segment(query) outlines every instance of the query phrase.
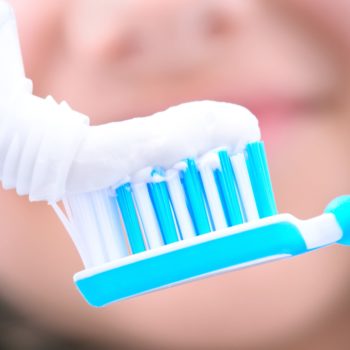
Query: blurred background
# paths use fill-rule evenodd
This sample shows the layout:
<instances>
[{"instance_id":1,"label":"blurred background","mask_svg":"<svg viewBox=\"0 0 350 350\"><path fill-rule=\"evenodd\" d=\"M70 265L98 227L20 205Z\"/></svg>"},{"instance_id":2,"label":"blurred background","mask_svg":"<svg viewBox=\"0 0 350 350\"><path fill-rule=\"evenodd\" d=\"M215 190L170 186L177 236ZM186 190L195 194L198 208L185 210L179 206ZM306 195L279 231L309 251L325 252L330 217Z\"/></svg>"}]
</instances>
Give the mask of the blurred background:
<instances>
[{"instance_id":1,"label":"blurred background","mask_svg":"<svg viewBox=\"0 0 350 350\"><path fill-rule=\"evenodd\" d=\"M333 197L350 192L350 167L349 154L350 114L349 65L350 51L349 0L205 0L201 1L177 0L100 0L10 0L16 14L27 76L33 80L35 93L41 96L51 95L58 101L65 100L74 108L89 115L94 125L149 114L182 102L201 99L211 99L241 104L252 110L258 117L266 145L279 212L290 212L302 218L319 214ZM85 304L72 283L72 275L83 266L66 232L46 203L31 203L11 191L0 191L0 349L153 349L350 349L350 248L334 246L294 259L230 273L122 302L103 309L94 309Z\"/></svg>"}]
</instances>

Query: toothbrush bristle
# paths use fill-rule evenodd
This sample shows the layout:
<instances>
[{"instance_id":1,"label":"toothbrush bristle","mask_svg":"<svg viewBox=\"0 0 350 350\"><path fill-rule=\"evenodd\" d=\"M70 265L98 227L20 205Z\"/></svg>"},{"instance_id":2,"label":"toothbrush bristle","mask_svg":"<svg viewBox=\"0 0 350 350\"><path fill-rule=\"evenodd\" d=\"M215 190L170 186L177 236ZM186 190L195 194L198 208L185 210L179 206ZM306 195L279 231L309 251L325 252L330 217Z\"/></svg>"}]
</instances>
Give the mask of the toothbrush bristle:
<instances>
[{"instance_id":1,"label":"toothbrush bristle","mask_svg":"<svg viewBox=\"0 0 350 350\"><path fill-rule=\"evenodd\" d=\"M130 183L126 183L119 187L116 191L116 197L120 210L124 225L128 238L132 254L133 253L138 253L143 251L146 249L142 234L142 233L135 203Z\"/></svg>"},{"instance_id":2,"label":"toothbrush bristle","mask_svg":"<svg viewBox=\"0 0 350 350\"><path fill-rule=\"evenodd\" d=\"M203 188L201 181L200 175L195 162L194 159L188 159L186 162L186 169L180 171L180 177L185 190L186 198L188 204L188 208L194 224L197 235L207 233L211 231L211 228L208 215Z\"/></svg>"},{"instance_id":3,"label":"toothbrush bristle","mask_svg":"<svg viewBox=\"0 0 350 350\"><path fill-rule=\"evenodd\" d=\"M161 231L164 242L166 244L172 243L178 241L178 238L176 224L172 209L170 198L168 191L167 186L163 172L157 169L152 172L152 177L154 177L154 181L150 182L147 184L150 195L156 214Z\"/></svg>"},{"instance_id":4,"label":"toothbrush bristle","mask_svg":"<svg viewBox=\"0 0 350 350\"><path fill-rule=\"evenodd\" d=\"M228 223L228 226L232 226L240 224L244 222L243 213L240 202L239 198L238 189L236 184L236 180L229 155L227 151L219 151L218 155L220 160L220 168L215 171L217 179L218 185L222 199Z\"/></svg>"},{"instance_id":5,"label":"toothbrush bristle","mask_svg":"<svg viewBox=\"0 0 350 350\"><path fill-rule=\"evenodd\" d=\"M253 189L254 195L260 218L271 216L277 214L277 210L274 197L266 156L265 150L263 142L255 142L247 144L246 151L247 165Z\"/></svg>"},{"instance_id":6,"label":"toothbrush bristle","mask_svg":"<svg viewBox=\"0 0 350 350\"><path fill-rule=\"evenodd\" d=\"M198 159L187 159L166 170L157 167L144 169L114 191L102 190L93 193L68 197L66 202L76 228L80 232L78 248L86 266L91 267L126 256L128 246L131 255L173 243L179 240L184 240L226 228L277 214L276 207L263 142L258 141L247 145L244 151L231 155L227 149L216 149ZM90 234L84 237L84 230L89 230ZM113 230L115 230L115 238L113 242ZM82 210L87 212L82 215Z\"/></svg>"}]
</instances>

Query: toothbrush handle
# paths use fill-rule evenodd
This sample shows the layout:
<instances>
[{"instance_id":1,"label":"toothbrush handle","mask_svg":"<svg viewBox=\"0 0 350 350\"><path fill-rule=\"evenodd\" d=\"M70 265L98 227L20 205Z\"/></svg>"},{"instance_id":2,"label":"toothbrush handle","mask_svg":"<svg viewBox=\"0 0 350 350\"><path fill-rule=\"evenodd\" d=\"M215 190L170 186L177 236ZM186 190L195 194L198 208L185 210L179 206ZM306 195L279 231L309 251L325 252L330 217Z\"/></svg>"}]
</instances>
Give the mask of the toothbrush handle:
<instances>
[{"instance_id":1,"label":"toothbrush handle","mask_svg":"<svg viewBox=\"0 0 350 350\"><path fill-rule=\"evenodd\" d=\"M330 204L326 207L325 212L328 213L332 213L335 217L337 222L342 230L343 234L341 239L336 242L345 245L350 245L350 195L344 195L337 198L330 202Z\"/></svg>"},{"instance_id":2,"label":"toothbrush handle","mask_svg":"<svg viewBox=\"0 0 350 350\"><path fill-rule=\"evenodd\" d=\"M270 261L297 255L305 253L308 249L298 227L293 221L293 216L281 214L249 224L232 227L210 234L205 234L183 241L178 242L149 251L142 252L102 266L82 271L76 274L74 278L77 287L89 304L99 307L108 303L194 279L204 277L217 272L221 272L255 265Z\"/></svg>"}]
</instances>

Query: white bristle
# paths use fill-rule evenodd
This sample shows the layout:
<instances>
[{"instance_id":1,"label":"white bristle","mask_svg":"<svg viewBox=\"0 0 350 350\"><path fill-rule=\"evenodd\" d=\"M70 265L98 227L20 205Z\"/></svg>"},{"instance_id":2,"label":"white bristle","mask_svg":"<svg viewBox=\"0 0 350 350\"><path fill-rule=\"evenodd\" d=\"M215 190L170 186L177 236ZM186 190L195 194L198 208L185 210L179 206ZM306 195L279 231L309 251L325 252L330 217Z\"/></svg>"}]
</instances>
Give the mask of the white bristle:
<instances>
[{"instance_id":1,"label":"white bristle","mask_svg":"<svg viewBox=\"0 0 350 350\"><path fill-rule=\"evenodd\" d=\"M150 249L152 249L163 245L164 244L155 211L152 204L147 187L147 183L143 182L137 183L132 183L132 188L134 197L138 210L139 215L142 223L143 231L146 237L147 242Z\"/></svg>"},{"instance_id":2,"label":"white bristle","mask_svg":"<svg viewBox=\"0 0 350 350\"><path fill-rule=\"evenodd\" d=\"M116 216L117 211L115 203L113 203L113 198L109 196L108 190L99 190L91 193L91 199L95 210L95 214L98 219L100 238L103 243L108 261L111 261L128 255L127 249L119 219L117 215Z\"/></svg>"},{"instance_id":3,"label":"white bristle","mask_svg":"<svg viewBox=\"0 0 350 350\"><path fill-rule=\"evenodd\" d=\"M118 204L116 202L116 209L117 211L116 216L118 217L118 221L120 224L121 229L122 233L122 236L124 237L125 245L126 243L127 254L130 255L132 254L131 248L130 246L129 239L126 228L125 227L124 223L122 219L122 215Z\"/></svg>"},{"instance_id":4,"label":"white bristle","mask_svg":"<svg viewBox=\"0 0 350 350\"><path fill-rule=\"evenodd\" d=\"M74 195L69 197L69 203L72 213L74 220L75 225L79 231L83 233L84 240L90 259L88 267L97 266L107 262L107 257L104 248L103 243L100 237L100 231L98 223L100 219L96 217L93 204L91 198L91 193L84 194Z\"/></svg>"},{"instance_id":5,"label":"white bristle","mask_svg":"<svg viewBox=\"0 0 350 350\"><path fill-rule=\"evenodd\" d=\"M247 221L250 221L259 219L259 216L252 187L247 167L245 157L243 153L239 153L231 157L231 161L237 182L239 194L241 199L241 203L243 206L243 208Z\"/></svg>"},{"instance_id":6,"label":"white bristle","mask_svg":"<svg viewBox=\"0 0 350 350\"><path fill-rule=\"evenodd\" d=\"M216 230L222 229L227 227L227 224L224 211L221 200L216 183L213 171L216 169L220 168L220 161L217 153L211 152L201 158L198 163L198 167L200 172L204 188L212 219Z\"/></svg>"},{"instance_id":7,"label":"white bristle","mask_svg":"<svg viewBox=\"0 0 350 350\"><path fill-rule=\"evenodd\" d=\"M80 255L83 262L84 266L92 266L92 263L90 255L86 247L86 245L81 232L75 225L71 212L68 201L64 200L63 202L67 217L57 203L54 202L50 204L68 232L74 244Z\"/></svg>"},{"instance_id":8,"label":"white bristle","mask_svg":"<svg viewBox=\"0 0 350 350\"><path fill-rule=\"evenodd\" d=\"M188 209L186 204L186 200L184 190L177 170L170 169L166 172L166 176L168 188L173 208L181 233L182 239L193 237L196 235L191 216Z\"/></svg>"}]
</instances>

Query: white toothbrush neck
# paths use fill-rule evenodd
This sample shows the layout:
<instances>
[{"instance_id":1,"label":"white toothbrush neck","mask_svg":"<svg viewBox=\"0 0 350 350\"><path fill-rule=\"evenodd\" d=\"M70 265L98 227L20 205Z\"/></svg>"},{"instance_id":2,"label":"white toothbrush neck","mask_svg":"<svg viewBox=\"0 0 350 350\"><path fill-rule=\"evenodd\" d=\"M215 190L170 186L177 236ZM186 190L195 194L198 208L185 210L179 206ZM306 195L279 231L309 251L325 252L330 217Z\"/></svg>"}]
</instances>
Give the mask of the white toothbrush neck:
<instances>
[{"instance_id":1,"label":"white toothbrush neck","mask_svg":"<svg viewBox=\"0 0 350 350\"><path fill-rule=\"evenodd\" d=\"M295 223L299 228L302 235L309 250L317 248L331 244L337 242L343 236L343 232L336 219L334 215L330 213L325 213L319 216L306 220L301 220L295 219Z\"/></svg>"}]
</instances>

